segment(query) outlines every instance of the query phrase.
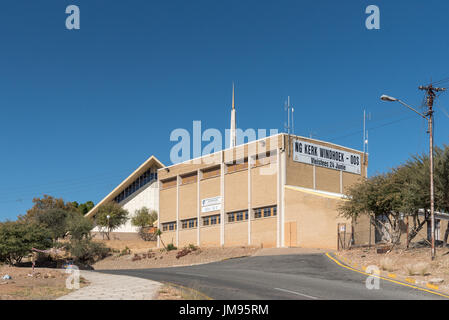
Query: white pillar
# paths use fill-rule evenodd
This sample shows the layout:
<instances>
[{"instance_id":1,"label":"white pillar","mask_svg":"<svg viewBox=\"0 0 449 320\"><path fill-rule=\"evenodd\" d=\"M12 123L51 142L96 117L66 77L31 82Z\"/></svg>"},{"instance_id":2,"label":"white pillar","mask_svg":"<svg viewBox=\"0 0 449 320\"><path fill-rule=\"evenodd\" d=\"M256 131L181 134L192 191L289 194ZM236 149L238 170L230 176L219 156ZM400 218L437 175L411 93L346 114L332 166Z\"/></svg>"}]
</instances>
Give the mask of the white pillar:
<instances>
[{"instance_id":1,"label":"white pillar","mask_svg":"<svg viewBox=\"0 0 449 320\"><path fill-rule=\"evenodd\" d=\"M178 174L176 177L176 184L177 182L176 191L176 246L179 246L179 230L180 226L179 219L179 186L180 178Z\"/></svg>"},{"instance_id":2,"label":"white pillar","mask_svg":"<svg viewBox=\"0 0 449 320\"><path fill-rule=\"evenodd\" d=\"M285 196L286 174L286 153L283 149L280 155L280 165L279 170L280 174L281 204L281 210L279 210L281 215L280 219L281 229L281 246L285 248Z\"/></svg>"},{"instance_id":3,"label":"white pillar","mask_svg":"<svg viewBox=\"0 0 449 320\"><path fill-rule=\"evenodd\" d=\"M248 245L251 245L251 223L252 203L252 199L251 195L252 191L251 169L251 165L252 159L249 150L250 148L248 147L248 198L248 219L247 223L248 229Z\"/></svg>"},{"instance_id":4,"label":"white pillar","mask_svg":"<svg viewBox=\"0 0 449 320\"><path fill-rule=\"evenodd\" d=\"M200 230L201 222L200 224L201 212L201 207L200 188L200 176L201 170L198 169L197 172L197 245L200 246Z\"/></svg>"},{"instance_id":5,"label":"white pillar","mask_svg":"<svg viewBox=\"0 0 449 320\"><path fill-rule=\"evenodd\" d=\"M224 216L225 208L225 182L224 175L225 165L223 159L224 154L222 150L221 155L221 171L220 186L220 190L222 202L222 204L220 212L221 221L220 226L220 245L224 247L225 241L225 236L224 234L225 230L224 226L225 226Z\"/></svg>"}]
</instances>

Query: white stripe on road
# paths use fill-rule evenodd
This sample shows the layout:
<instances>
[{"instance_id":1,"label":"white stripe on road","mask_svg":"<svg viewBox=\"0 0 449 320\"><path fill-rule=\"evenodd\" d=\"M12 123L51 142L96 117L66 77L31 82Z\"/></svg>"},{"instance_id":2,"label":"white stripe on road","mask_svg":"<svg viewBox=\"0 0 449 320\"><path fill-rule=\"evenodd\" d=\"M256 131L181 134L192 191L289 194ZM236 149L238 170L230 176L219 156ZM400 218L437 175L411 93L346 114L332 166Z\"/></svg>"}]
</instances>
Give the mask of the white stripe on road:
<instances>
[{"instance_id":1,"label":"white stripe on road","mask_svg":"<svg viewBox=\"0 0 449 320\"><path fill-rule=\"evenodd\" d=\"M319 298L308 295L293 291L292 291L285 289L277 288L273 288L276 290L285 292L301 296L311 299L314 299L315 300Z\"/></svg>"},{"instance_id":2,"label":"white stripe on road","mask_svg":"<svg viewBox=\"0 0 449 320\"><path fill-rule=\"evenodd\" d=\"M176 274L183 275L193 276L204 277L208 277L207 275L197 274L190 273L176 272Z\"/></svg>"}]
</instances>

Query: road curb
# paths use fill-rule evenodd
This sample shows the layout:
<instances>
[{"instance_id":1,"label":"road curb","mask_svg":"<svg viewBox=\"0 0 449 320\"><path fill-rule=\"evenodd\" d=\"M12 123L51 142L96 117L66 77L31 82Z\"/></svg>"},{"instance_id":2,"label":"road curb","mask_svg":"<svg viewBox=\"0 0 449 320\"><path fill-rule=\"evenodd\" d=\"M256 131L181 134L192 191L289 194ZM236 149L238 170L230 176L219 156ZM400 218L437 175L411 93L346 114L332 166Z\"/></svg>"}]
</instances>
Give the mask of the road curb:
<instances>
[{"instance_id":1,"label":"road curb","mask_svg":"<svg viewBox=\"0 0 449 320\"><path fill-rule=\"evenodd\" d=\"M328 252L325 255L339 265L350 270L364 274L368 276L373 276L388 281L398 284L410 287L418 290L423 291L447 298L449 299L449 295L445 292L441 291L438 286L425 281L418 283L415 279L408 277L402 280L398 280L398 275L394 273L387 273L382 274L382 272L376 273L371 274L366 272L367 268L363 266L359 267L357 264L353 263L348 259L343 257L339 257L336 253L332 254Z\"/></svg>"}]
</instances>

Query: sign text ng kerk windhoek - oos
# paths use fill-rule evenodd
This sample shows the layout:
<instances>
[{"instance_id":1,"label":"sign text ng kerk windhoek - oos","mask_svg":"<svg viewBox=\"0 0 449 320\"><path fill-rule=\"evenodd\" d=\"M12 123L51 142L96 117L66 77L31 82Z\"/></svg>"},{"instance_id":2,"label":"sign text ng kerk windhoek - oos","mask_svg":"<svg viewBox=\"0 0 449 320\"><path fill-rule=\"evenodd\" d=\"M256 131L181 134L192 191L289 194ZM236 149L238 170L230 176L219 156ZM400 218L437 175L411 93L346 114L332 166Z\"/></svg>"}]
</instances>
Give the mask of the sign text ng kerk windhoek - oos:
<instances>
[{"instance_id":1,"label":"sign text ng kerk windhoek - oos","mask_svg":"<svg viewBox=\"0 0 449 320\"><path fill-rule=\"evenodd\" d=\"M293 161L299 162L342 171L358 174L361 174L361 162L360 155L327 147L325 147L297 139L293 141Z\"/></svg>"}]
</instances>

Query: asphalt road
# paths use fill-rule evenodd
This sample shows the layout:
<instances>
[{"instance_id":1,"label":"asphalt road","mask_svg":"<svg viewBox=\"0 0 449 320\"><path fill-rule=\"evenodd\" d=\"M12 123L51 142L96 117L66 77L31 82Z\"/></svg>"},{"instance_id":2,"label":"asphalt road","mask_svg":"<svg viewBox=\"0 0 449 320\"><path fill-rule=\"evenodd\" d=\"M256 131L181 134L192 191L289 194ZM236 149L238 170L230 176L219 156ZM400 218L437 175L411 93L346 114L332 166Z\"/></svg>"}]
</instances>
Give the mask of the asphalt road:
<instances>
[{"instance_id":1,"label":"asphalt road","mask_svg":"<svg viewBox=\"0 0 449 320\"><path fill-rule=\"evenodd\" d=\"M234 259L202 265L156 269L124 270L104 270L100 272L138 277L157 281L174 283L195 289L214 299L225 300L236 299L259 300L294 299L305 300L329 299L346 300L375 300L384 299L388 300L417 299L423 300L432 299L444 299L443 297L380 279L380 288L376 290L367 290L365 283L367 276L341 267L323 254L302 254L299 255L259 256Z\"/></svg>"}]
</instances>

